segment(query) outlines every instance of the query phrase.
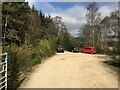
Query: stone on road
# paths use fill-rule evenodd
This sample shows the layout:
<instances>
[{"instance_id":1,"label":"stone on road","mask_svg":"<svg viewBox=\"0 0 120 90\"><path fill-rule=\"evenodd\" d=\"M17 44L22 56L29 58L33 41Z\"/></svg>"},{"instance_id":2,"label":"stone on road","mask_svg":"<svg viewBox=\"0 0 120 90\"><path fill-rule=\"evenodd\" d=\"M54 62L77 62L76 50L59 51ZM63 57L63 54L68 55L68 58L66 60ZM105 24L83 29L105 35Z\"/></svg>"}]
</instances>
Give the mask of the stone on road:
<instances>
[{"instance_id":1,"label":"stone on road","mask_svg":"<svg viewBox=\"0 0 120 90\"><path fill-rule=\"evenodd\" d=\"M95 57L95 55L79 53L74 53L66 52L64 53L58 53L54 56L50 58L49 57L46 61L39 65L38 66L26 80L21 84L20 88L118 88L118 76L112 73L114 72L106 66L105 66L101 63L101 59L97 57Z\"/></svg>"}]
</instances>

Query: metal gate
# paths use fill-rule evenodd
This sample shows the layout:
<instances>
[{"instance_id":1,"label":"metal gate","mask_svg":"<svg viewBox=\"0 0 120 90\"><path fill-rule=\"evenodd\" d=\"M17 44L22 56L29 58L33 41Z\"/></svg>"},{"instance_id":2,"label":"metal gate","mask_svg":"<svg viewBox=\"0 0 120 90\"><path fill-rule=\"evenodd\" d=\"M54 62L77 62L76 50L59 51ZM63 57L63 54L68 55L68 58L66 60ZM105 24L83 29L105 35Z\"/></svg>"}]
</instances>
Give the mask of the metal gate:
<instances>
[{"instance_id":1,"label":"metal gate","mask_svg":"<svg viewBox=\"0 0 120 90\"><path fill-rule=\"evenodd\" d=\"M7 90L7 64L8 54L6 53L2 54L0 54L0 90Z\"/></svg>"}]
</instances>

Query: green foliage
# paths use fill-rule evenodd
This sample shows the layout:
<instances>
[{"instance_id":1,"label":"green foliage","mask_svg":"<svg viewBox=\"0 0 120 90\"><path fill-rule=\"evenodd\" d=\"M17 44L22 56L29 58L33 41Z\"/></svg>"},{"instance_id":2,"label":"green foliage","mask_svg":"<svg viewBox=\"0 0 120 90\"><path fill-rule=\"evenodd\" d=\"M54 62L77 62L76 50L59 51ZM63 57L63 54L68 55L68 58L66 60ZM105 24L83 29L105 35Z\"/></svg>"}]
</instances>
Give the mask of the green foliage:
<instances>
[{"instance_id":1,"label":"green foliage","mask_svg":"<svg viewBox=\"0 0 120 90\"><path fill-rule=\"evenodd\" d=\"M8 83L9 81L8 86L10 88L17 88L21 81L20 82L20 78L19 80L21 74L20 74L22 71L22 74L27 74L27 71L28 73L31 69L32 65L32 52L31 48L32 50L31 46L28 46L24 45L20 47L19 48L16 44L13 44L9 45L5 47L2 48L5 50L2 50L8 52L9 57L8 60Z\"/></svg>"},{"instance_id":2,"label":"green foliage","mask_svg":"<svg viewBox=\"0 0 120 90\"><path fill-rule=\"evenodd\" d=\"M119 36L118 36L117 50L119 55L120 55L120 31L119 32L118 34ZM120 25L119 28L120 28ZM120 30L120 29L119 30Z\"/></svg>"},{"instance_id":3,"label":"green foliage","mask_svg":"<svg viewBox=\"0 0 120 90\"><path fill-rule=\"evenodd\" d=\"M5 2L3 3L2 4L2 19L3 23L2 25L2 29L3 37L2 35L3 42L2 44L3 48L3 52L8 52L9 57L8 62L8 88L16 89L20 84L22 80L23 80L27 73L31 71L33 65L40 63L41 63L41 60L54 54L55 54L55 47L56 43L57 31L55 27L51 17L49 16L45 16L43 12L35 10L35 8L33 8L31 9L28 4L29 3L23 2ZM21 76L23 75L24 77Z\"/></svg>"},{"instance_id":4,"label":"green foliage","mask_svg":"<svg viewBox=\"0 0 120 90\"><path fill-rule=\"evenodd\" d=\"M12 82L10 83L8 83L8 87L11 88L17 88L20 83L21 83L21 78L20 80L22 73L25 77L27 73L31 71L33 65L40 63L41 63L41 60L52 55L53 54L55 54L51 52L55 52L52 49L51 45L49 41L45 39L41 40L40 39L40 43L39 41L38 43L34 48L32 45L28 44L29 45L25 44L21 46L19 46L15 44L8 45L3 47L3 51L8 52L9 57L8 60L8 82ZM24 79L23 76L22 78Z\"/></svg>"},{"instance_id":5,"label":"green foliage","mask_svg":"<svg viewBox=\"0 0 120 90\"><path fill-rule=\"evenodd\" d=\"M41 59L42 59L51 55L51 52L49 51L52 51L49 41L44 39L45 40L42 40L39 42L38 43L34 48L33 59L33 64L41 63Z\"/></svg>"},{"instance_id":6,"label":"green foliage","mask_svg":"<svg viewBox=\"0 0 120 90\"><path fill-rule=\"evenodd\" d=\"M3 38L3 43L6 43L6 40L8 44L9 42L9 44L13 42L17 44L18 45L22 45L23 42L24 44L25 39L24 41L25 37L25 32L27 29L27 23L28 19L27 14L29 12L30 8L28 4L28 3L23 2L17 3L19 2L8 2L10 3L6 2L3 2L2 5L2 23L3 21L2 28L3 37L2 40Z\"/></svg>"},{"instance_id":7,"label":"green foliage","mask_svg":"<svg viewBox=\"0 0 120 90\"><path fill-rule=\"evenodd\" d=\"M71 51L71 49L75 46L80 47L81 44L80 44L79 40L77 40L70 35L70 33L66 32L61 32L63 33L59 36L61 37L58 37L57 42L58 46L59 44L64 46L65 48L65 50L70 51Z\"/></svg>"},{"instance_id":8,"label":"green foliage","mask_svg":"<svg viewBox=\"0 0 120 90\"><path fill-rule=\"evenodd\" d=\"M38 49L41 49L43 52L44 53L49 51L50 49L50 45L48 41L49 40L41 40L38 44Z\"/></svg>"},{"instance_id":9,"label":"green foliage","mask_svg":"<svg viewBox=\"0 0 120 90\"><path fill-rule=\"evenodd\" d=\"M72 41L71 43L71 38L70 34L66 33L64 36L63 41L63 46L64 46L66 50L70 51L73 46Z\"/></svg>"}]
</instances>

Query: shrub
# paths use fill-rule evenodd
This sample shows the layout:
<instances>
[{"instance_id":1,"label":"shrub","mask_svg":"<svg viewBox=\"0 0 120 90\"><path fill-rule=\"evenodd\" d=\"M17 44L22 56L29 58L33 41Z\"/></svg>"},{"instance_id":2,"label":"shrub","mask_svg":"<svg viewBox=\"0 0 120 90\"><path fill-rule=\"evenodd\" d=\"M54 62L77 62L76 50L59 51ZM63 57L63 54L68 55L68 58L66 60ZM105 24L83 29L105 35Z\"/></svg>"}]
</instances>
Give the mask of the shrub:
<instances>
[{"instance_id":1,"label":"shrub","mask_svg":"<svg viewBox=\"0 0 120 90\"><path fill-rule=\"evenodd\" d=\"M3 49L5 50L2 50L8 52L9 57L8 58L8 82L11 82L9 83L8 84L8 88L15 88L13 89L17 88L21 81L20 80L20 75L23 74L25 75L23 76L25 76L27 72L31 70L32 64L32 54L31 47L29 46L24 45L24 46L19 47L15 44L10 44L12 45L4 46ZM24 78L26 77L21 77Z\"/></svg>"},{"instance_id":2,"label":"shrub","mask_svg":"<svg viewBox=\"0 0 120 90\"><path fill-rule=\"evenodd\" d=\"M41 60L45 58L54 54L55 52L53 48L51 47L54 45L51 45L50 41L45 39L41 40L36 44L37 45L33 47L33 46L29 44L25 44L21 46L17 46L16 44L12 44L7 46L3 46L3 52L8 52L8 56L9 54L8 59L8 82L11 82L9 83L8 84L8 88L12 88L15 89L20 85L21 81L25 78L27 73L31 71L32 66L36 64L41 63Z\"/></svg>"},{"instance_id":3,"label":"shrub","mask_svg":"<svg viewBox=\"0 0 120 90\"><path fill-rule=\"evenodd\" d=\"M33 60L37 62L40 62L37 60L41 60L41 59L46 57L50 55L50 52L51 48L50 44L48 40L40 40L40 42L38 42L38 43L34 48L34 59Z\"/></svg>"}]
</instances>

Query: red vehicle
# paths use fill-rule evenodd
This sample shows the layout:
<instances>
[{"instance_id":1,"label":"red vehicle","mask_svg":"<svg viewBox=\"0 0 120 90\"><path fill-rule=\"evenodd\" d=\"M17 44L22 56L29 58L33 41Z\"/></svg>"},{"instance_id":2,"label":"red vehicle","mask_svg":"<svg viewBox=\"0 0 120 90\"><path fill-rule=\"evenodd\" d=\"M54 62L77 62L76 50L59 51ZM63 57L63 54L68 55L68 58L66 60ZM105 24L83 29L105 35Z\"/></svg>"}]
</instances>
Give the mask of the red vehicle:
<instances>
[{"instance_id":1,"label":"red vehicle","mask_svg":"<svg viewBox=\"0 0 120 90\"><path fill-rule=\"evenodd\" d=\"M85 47L87 48L83 48L81 51L82 53L86 53L95 54L96 52L95 48L93 47Z\"/></svg>"}]
</instances>

